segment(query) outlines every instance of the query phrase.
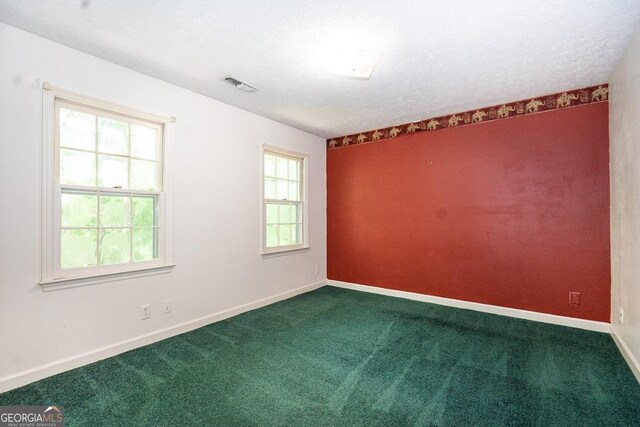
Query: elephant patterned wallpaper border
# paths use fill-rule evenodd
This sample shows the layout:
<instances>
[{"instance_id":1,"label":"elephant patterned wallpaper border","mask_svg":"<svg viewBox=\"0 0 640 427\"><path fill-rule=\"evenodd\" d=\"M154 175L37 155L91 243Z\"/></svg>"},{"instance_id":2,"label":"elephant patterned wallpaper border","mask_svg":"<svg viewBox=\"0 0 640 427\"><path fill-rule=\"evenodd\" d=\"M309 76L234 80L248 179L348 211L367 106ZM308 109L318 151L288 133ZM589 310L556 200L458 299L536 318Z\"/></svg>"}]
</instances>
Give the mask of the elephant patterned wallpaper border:
<instances>
[{"instance_id":1,"label":"elephant patterned wallpaper border","mask_svg":"<svg viewBox=\"0 0 640 427\"><path fill-rule=\"evenodd\" d=\"M596 86L563 92L495 106L418 121L334 138L327 140L327 149L334 149L395 138L399 136L421 132L437 130L531 114L558 109L599 102L608 101L608 83Z\"/></svg>"}]
</instances>

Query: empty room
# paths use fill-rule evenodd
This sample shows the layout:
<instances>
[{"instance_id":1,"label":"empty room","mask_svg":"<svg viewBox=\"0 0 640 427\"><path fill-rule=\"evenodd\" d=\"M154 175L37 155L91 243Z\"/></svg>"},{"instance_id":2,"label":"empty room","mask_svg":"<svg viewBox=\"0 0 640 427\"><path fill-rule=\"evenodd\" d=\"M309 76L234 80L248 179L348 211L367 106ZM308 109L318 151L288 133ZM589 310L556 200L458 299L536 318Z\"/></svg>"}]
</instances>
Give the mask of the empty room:
<instances>
[{"instance_id":1,"label":"empty room","mask_svg":"<svg viewBox=\"0 0 640 427\"><path fill-rule=\"evenodd\" d=\"M0 426L640 426L640 4L635 0L342 1L246 0L0 0Z\"/></svg>"}]
</instances>

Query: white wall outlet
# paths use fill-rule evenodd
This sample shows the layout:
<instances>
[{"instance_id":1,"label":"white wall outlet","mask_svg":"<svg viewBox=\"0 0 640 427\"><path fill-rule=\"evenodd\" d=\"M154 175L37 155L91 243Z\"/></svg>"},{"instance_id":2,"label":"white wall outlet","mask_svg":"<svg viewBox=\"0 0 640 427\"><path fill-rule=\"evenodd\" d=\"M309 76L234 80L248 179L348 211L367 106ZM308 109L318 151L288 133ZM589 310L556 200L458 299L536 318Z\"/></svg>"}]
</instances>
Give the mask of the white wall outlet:
<instances>
[{"instance_id":1,"label":"white wall outlet","mask_svg":"<svg viewBox=\"0 0 640 427\"><path fill-rule=\"evenodd\" d=\"M315 274L318 275L319 273L319 267L317 264L315 267Z\"/></svg>"},{"instance_id":2,"label":"white wall outlet","mask_svg":"<svg viewBox=\"0 0 640 427\"><path fill-rule=\"evenodd\" d=\"M146 304L141 306L142 313L142 320L147 319L151 317L151 306L150 304Z\"/></svg>"},{"instance_id":3,"label":"white wall outlet","mask_svg":"<svg viewBox=\"0 0 640 427\"><path fill-rule=\"evenodd\" d=\"M172 301L170 300L165 300L164 303L164 314L166 314L171 313L172 309Z\"/></svg>"},{"instance_id":4,"label":"white wall outlet","mask_svg":"<svg viewBox=\"0 0 640 427\"><path fill-rule=\"evenodd\" d=\"M619 322L620 324L624 324L624 312L623 308L620 308L619 311Z\"/></svg>"}]
</instances>

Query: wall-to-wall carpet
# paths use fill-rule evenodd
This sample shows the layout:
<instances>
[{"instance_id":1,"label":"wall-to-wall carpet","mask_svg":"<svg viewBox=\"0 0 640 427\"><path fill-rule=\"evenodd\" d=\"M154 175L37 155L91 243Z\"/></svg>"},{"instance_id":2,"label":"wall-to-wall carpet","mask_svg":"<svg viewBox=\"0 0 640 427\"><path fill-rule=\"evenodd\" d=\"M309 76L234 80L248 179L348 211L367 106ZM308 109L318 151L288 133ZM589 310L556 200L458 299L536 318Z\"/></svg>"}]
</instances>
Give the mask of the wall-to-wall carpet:
<instances>
[{"instance_id":1,"label":"wall-to-wall carpet","mask_svg":"<svg viewBox=\"0 0 640 427\"><path fill-rule=\"evenodd\" d=\"M32 384L0 395L0 405L64 405L67 425L147 425L160 426L193 425L312 425L458 425L640 425L640 387L609 335L459 309L329 287L324 288Z\"/></svg>"}]
</instances>

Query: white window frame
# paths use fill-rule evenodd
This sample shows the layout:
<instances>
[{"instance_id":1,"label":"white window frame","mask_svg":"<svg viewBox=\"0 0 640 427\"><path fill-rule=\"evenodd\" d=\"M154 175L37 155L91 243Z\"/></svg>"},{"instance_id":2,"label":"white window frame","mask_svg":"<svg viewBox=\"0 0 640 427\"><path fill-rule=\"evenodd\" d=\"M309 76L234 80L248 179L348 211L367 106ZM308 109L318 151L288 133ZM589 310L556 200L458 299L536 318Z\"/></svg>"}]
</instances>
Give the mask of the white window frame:
<instances>
[{"instance_id":1,"label":"white window frame","mask_svg":"<svg viewBox=\"0 0 640 427\"><path fill-rule=\"evenodd\" d=\"M52 87L48 83L43 83L43 158L42 187L42 254L41 279L39 283L44 291L52 290L170 272L174 266L171 262L169 199L168 148L173 137L173 128L174 118L165 118L138 111L93 98ZM161 146L157 177L159 186L157 191L148 193L157 196L157 220L159 225L157 249L158 257L152 261L134 262L111 265L101 265L83 268L62 269L60 264L61 196L63 187L59 182L59 136L56 131L59 109L56 104L71 106L79 111L99 110L101 116L115 118L125 116L127 121L154 126L161 131L162 140L157 143ZM112 194L140 194L145 192L114 188L110 189L98 190L98 194L102 192ZM86 187L90 191L96 191L95 187ZM68 186L80 190L81 186Z\"/></svg>"},{"instance_id":2,"label":"white window frame","mask_svg":"<svg viewBox=\"0 0 640 427\"><path fill-rule=\"evenodd\" d=\"M260 162L261 166L260 182L261 210L261 223L260 227L261 237L261 245L260 254L264 257L283 255L300 251L305 251L309 249L308 230L308 171L309 155L269 145L262 145ZM265 183L264 158L267 153L288 157L301 161L302 170L301 177L301 186L302 234L302 243L293 245L273 247L267 247L266 242L266 206L268 201L265 197L264 191Z\"/></svg>"}]
</instances>

